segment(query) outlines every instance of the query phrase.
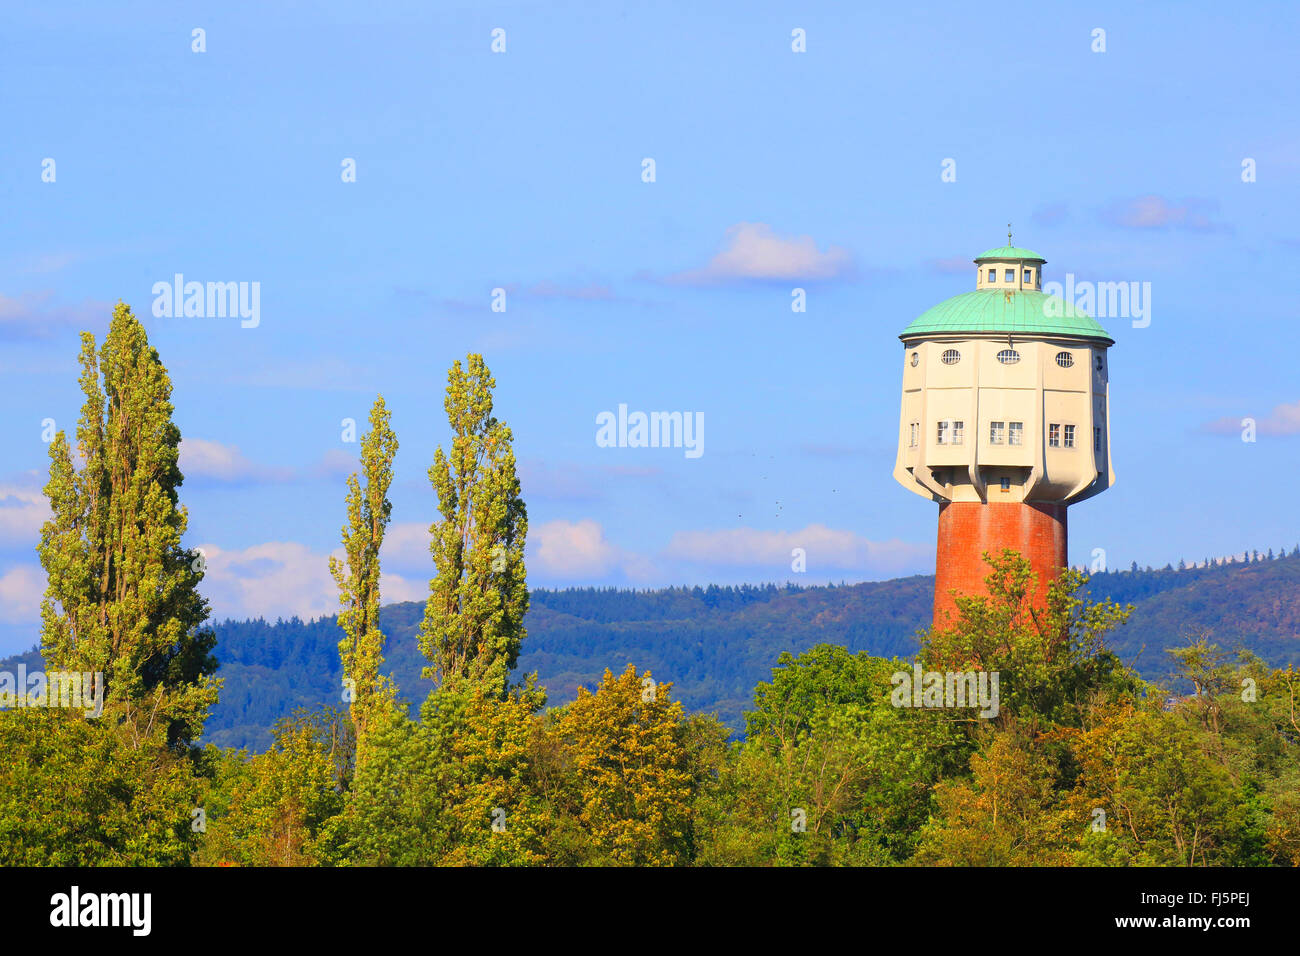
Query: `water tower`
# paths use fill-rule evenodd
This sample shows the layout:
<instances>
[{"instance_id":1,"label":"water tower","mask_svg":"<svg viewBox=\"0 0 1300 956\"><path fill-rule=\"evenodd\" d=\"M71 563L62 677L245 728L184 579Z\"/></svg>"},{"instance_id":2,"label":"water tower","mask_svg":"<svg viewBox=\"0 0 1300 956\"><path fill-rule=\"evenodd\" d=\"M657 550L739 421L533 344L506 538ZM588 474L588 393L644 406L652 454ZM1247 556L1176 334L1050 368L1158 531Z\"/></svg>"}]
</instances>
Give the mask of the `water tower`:
<instances>
[{"instance_id":1,"label":"water tower","mask_svg":"<svg viewBox=\"0 0 1300 956\"><path fill-rule=\"evenodd\" d=\"M1049 583L1067 563L1067 507L1107 489L1114 481L1109 448L1108 348L1115 343L1098 322L1061 299L1041 292L1044 258L1029 250L1009 245L988 250L976 258L976 289L941 302L919 316L899 335L904 347L899 444L894 476L904 487L939 504L934 621L955 610L950 593L982 594L989 569L981 554L1012 547L1029 560L1037 579L1036 599L1042 604Z\"/></svg>"}]
</instances>

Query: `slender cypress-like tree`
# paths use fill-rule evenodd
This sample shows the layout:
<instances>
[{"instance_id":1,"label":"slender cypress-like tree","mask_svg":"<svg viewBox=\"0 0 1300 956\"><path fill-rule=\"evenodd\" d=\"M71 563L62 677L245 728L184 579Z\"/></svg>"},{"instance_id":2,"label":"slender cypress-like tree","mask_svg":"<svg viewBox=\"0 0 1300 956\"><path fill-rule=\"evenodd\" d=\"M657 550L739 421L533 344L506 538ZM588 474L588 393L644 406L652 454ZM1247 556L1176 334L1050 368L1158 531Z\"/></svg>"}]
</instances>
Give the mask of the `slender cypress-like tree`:
<instances>
[{"instance_id":1,"label":"slender cypress-like tree","mask_svg":"<svg viewBox=\"0 0 1300 956\"><path fill-rule=\"evenodd\" d=\"M364 758L366 737L377 711L393 701L396 693L391 681L379 674L385 637L379 627L380 587L380 551L392 510L387 495L392 479L392 465L398 445L382 395L378 396L369 417L370 429L361 441L361 466L365 481L363 490L355 473L347 481L347 522L341 530L345 561L330 557L330 568L340 592L339 624L345 633L339 644L344 679L350 693L350 710L355 728L358 765Z\"/></svg>"},{"instance_id":2,"label":"slender cypress-like tree","mask_svg":"<svg viewBox=\"0 0 1300 956\"><path fill-rule=\"evenodd\" d=\"M469 354L465 368L458 359L449 371L445 407L453 434L449 457L439 446L428 476L438 495L441 519L432 523L430 548L436 570L420 631L420 646L430 663L423 673L443 686L462 678L477 682L491 695L504 696L525 632L523 620L529 604L524 562L527 517L516 472L511 430L493 416L492 391L496 384L480 354Z\"/></svg>"},{"instance_id":3,"label":"slender cypress-like tree","mask_svg":"<svg viewBox=\"0 0 1300 956\"><path fill-rule=\"evenodd\" d=\"M125 724L138 745L164 732L168 744L182 748L199 735L208 709L215 700L220 682L208 676L216 670L213 633L200 629L208 615L208 604L197 590L204 571L201 555L182 546L188 513L177 498L183 478L178 466L180 431L172 420L171 383L163 365L128 306L119 302L102 346L96 351L94 335L82 333L80 383L85 399L77 429L76 463L65 434L60 430L50 447L50 478L45 490L53 514L43 527L38 552L49 582L42 606L42 650L49 669L103 674L103 684L92 684L94 692L104 691L105 717Z\"/></svg>"}]
</instances>

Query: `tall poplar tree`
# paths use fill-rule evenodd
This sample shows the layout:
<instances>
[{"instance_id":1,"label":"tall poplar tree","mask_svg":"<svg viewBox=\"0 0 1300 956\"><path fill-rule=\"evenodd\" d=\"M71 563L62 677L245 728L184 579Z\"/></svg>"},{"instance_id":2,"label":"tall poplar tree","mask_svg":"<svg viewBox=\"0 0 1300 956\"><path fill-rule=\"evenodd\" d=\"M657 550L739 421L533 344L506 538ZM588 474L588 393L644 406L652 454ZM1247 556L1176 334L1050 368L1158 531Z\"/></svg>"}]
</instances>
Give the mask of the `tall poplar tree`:
<instances>
[{"instance_id":1,"label":"tall poplar tree","mask_svg":"<svg viewBox=\"0 0 1300 956\"><path fill-rule=\"evenodd\" d=\"M428 476L438 495L441 519L431 525L431 549L436 571L420 632L420 646L431 663L422 673L445 686L460 679L473 680L494 696L504 696L525 632L523 621L529 602L524 563L527 516L516 473L511 430L493 416L492 391L496 384L480 354L469 354L466 367L457 359L450 370L444 406L453 432L450 456L439 447Z\"/></svg>"},{"instance_id":2,"label":"tall poplar tree","mask_svg":"<svg viewBox=\"0 0 1300 956\"><path fill-rule=\"evenodd\" d=\"M42 605L42 650L49 669L102 673L106 718L124 724L136 746L163 733L168 744L183 747L200 734L207 710L215 700L220 682L208 676L216 670L213 633L200 629L208 615L208 605L197 589L204 572L201 556L180 543L187 526L187 512L177 498L183 478L178 466L180 431L172 419L171 382L144 330L127 305L118 302L105 341L97 352L93 335L81 333L80 382L85 398L76 433L76 461L63 430L50 445L50 478L45 490L53 514L43 527L38 552L49 581Z\"/></svg>"},{"instance_id":3,"label":"tall poplar tree","mask_svg":"<svg viewBox=\"0 0 1300 956\"><path fill-rule=\"evenodd\" d=\"M383 397L378 396L369 417L370 429L361 441L361 464L366 486L362 488L355 473L347 478L347 521L341 532L346 561L330 558L330 569L339 589L342 609L338 619L345 636L338 642L344 680L350 682L350 709L356 732L358 764L364 759L366 737L376 713L395 698L395 687L379 673L385 637L379 627L380 587L380 551L392 510L387 495L392 479L392 465L398 446Z\"/></svg>"}]
</instances>

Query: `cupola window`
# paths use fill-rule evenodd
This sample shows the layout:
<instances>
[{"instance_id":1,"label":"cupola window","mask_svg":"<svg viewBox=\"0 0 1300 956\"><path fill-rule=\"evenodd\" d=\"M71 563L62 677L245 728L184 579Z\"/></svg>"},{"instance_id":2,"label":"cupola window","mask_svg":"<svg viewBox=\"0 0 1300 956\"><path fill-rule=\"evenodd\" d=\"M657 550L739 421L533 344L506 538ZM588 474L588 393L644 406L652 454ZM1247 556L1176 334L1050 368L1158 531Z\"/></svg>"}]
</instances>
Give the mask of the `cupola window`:
<instances>
[{"instance_id":1,"label":"cupola window","mask_svg":"<svg viewBox=\"0 0 1300 956\"><path fill-rule=\"evenodd\" d=\"M1015 364L1019 362L1020 356L1016 350L1012 349L1004 349L998 353L997 358L1000 363L1006 365Z\"/></svg>"},{"instance_id":2,"label":"cupola window","mask_svg":"<svg viewBox=\"0 0 1300 956\"><path fill-rule=\"evenodd\" d=\"M961 356L959 351L955 349L949 349L944 351L941 357L941 361L946 365L956 365L960 360Z\"/></svg>"},{"instance_id":3,"label":"cupola window","mask_svg":"<svg viewBox=\"0 0 1300 956\"><path fill-rule=\"evenodd\" d=\"M1055 359L1056 363L1062 368L1071 368L1074 363L1074 356L1069 352L1063 351L1056 354Z\"/></svg>"}]
</instances>

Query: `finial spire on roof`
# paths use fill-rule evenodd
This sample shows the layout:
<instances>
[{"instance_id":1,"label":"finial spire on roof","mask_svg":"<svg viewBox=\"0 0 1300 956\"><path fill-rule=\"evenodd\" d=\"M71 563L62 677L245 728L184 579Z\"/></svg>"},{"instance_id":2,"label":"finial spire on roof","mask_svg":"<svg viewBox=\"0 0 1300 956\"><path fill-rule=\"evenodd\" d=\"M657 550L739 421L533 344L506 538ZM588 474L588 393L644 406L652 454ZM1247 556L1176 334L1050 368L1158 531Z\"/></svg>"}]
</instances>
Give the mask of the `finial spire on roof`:
<instances>
[{"instance_id":1,"label":"finial spire on roof","mask_svg":"<svg viewBox=\"0 0 1300 956\"><path fill-rule=\"evenodd\" d=\"M1011 223L1008 223L1008 247L1012 246L1012 238Z\"/></svg>"}]
</instances>

